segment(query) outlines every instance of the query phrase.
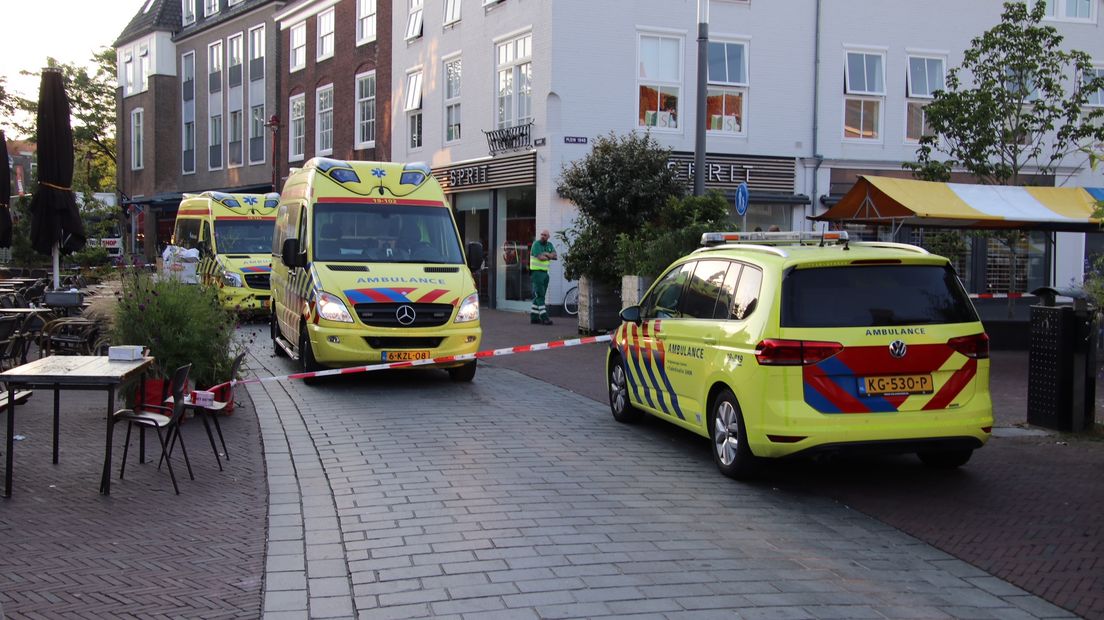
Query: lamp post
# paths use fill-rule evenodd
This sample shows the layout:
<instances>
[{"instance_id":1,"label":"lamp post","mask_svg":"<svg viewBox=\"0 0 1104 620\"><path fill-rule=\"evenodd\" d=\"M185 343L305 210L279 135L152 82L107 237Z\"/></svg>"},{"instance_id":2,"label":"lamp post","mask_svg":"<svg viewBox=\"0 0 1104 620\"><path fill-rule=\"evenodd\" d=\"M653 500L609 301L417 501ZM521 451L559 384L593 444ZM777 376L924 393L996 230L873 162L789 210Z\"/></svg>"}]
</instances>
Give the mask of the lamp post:
<instances>
[{"instance_id":1,"label":"lamp post","mask_svg":"<svg viewBox=\"0 0 1104 620\"><path fill-rule=\"evenodd\" d=\"M280 191L277 185L278 174L277 149L279 130L279 117L274 113L264 125L264 126L272 131L272 153L271 157L272 165L272 191L276 192Z\"/></svg>"},{"instance_id":2,"label":"lamp post","mask_svg":"<svg viewBox=\"0 0 1104 620\"><path fill-rule=\"evenodd\" d=\"M697 49L698 53L697 76L696 121L693 195L698 196L703 195L706 170L705 157L706 145L707 79L709 0L699 0L697 5L698 28Z\"/></svg>"}]
</instances>

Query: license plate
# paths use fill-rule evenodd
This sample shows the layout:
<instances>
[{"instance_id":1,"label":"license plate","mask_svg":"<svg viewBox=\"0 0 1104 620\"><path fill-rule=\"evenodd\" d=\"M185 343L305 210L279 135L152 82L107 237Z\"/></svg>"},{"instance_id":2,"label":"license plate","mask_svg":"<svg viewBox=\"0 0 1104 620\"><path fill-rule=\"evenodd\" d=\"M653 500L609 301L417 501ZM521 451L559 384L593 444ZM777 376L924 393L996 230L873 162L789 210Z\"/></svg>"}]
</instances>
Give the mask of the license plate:
<instances>
[{"instance_id":1,"label":"license plate","mask_svg":"<svg viewBox=\"0 0 1104 620\"><path fill-rule=\"evenodd\" d=\"M388 362L409 361L413 361L430 359L430 351L384 351L382 354L382 360Z\"/></svg>"},{"instance_id":2,"label":"license plate","mask_svg":"<svg viewBox=\"0 0 1104 620\"><path fill-rule=\"evenodd\" d=\"M921 375L903 375L864 377L860 379L860 392L866 395L916 394L933 393L933 382L930 373Z\"/></svg>"}]
</instances>

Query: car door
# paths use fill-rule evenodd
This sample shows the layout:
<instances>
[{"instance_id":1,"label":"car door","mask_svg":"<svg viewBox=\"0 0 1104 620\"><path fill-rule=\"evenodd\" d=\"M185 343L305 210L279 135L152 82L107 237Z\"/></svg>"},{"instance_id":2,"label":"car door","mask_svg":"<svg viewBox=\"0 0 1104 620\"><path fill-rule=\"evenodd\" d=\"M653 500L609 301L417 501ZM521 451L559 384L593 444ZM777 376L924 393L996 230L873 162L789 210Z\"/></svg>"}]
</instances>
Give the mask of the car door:
<instances>
[{"instance_id":1,"label":"car door","mask_svg":"<svg viewBox=\"0 0 1104 620\"><path fill-rule=\"evenodd\" d=\"M641 325L631 324L626 325L629 355L626 363L630 386L630 399L661 414L681 420L684 416L671 385L667 371L665 351L657 334L663 333L665 338L671 331L676 331L681 318L679 306L686 284L692 274L696 262L692 261L674 267L661 277L645 297L641 305Z\"/></svg>"}]
</instances>

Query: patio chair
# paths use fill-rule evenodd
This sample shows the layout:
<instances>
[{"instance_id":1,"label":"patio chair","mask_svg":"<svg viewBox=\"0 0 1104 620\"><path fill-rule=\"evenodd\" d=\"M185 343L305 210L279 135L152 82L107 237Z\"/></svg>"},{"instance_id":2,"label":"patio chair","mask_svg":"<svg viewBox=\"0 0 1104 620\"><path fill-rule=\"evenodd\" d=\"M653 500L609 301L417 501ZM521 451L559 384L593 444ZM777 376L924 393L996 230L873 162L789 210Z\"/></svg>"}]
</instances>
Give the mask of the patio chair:
<instances>
[{"instance_id":1,"label":"patio chair","mask_svg":"<svg viewBox=\"0 0 1104 620\"><path fill-rule=\"evenodd\" d=\"M213 422L223 450L223 455L228 462L229 455L221 429L219 418L223 413L233 402L233 383L227 386L225 401L216 401L211 405L204 407L195 406L189 401L189 406L194 406L197 413L202 419L211 446L216 458L220 471L223 470L219 454L211 430L208 418ZM230 381L236 379L245 355L244 351L234 359L229 376ZM170 403L174 400L171 396L165 403Z\"/></svg>"},{"instance_id":2,"label":"patio chair","mask_svg":"<svg viewBox=\"0 0 1104 620\"><path fill-rule=\"evenodd\" d=\"M175 401L172 407L147 404L143 404L140 409L121 409L113 414L112 425L124 421L128 424L120 473L120 479L124 478L126 461L128 453L132 428L136 425L141 429L152 428L156 430L162 451L162 460L166 463L175 492L179 496L179 490L171 462L171 446L178 438L190 478L194 481L194 475L191 468L183 438L179 436L179 426L185 411L184 393L191 364L177 368L171 380L171 391Z\"/></svg>"},{"instance_id":3,"label":"patio chair","mask_svg":"<svg viewBox=\"0 0 1104 620\"><path fill-rule=\"evenodd\" d=\"M41 350L44 356L55 355L90 355L99 331L99 324L92 320L76 317L66 317L53 320L43 326L41 336L39 340Z\"/></svg>"}]
</instances>

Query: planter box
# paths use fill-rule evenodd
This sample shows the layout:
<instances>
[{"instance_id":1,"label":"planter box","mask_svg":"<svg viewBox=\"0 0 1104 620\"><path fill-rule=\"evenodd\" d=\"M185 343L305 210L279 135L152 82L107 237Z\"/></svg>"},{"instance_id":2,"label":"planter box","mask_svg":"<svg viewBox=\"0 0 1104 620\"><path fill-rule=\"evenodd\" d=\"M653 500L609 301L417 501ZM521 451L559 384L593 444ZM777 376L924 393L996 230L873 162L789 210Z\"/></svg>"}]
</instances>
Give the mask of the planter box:
<instances>
[{"instance_id":1,"label":"planter box","mask_svg":"<svg viewBox=\"0 0 1104 620\"><path fill-rule=\"evenodd\" d=\"M639 305L645 293L654 281L654 278L632 275L626 275L622 277L621 297L622 303L622 309L635 305Z\"/></svg>"},{"instance_id":2,"label":"planter box","mask_svg":"<svg viewBox=\"0 0 1104 620\"><path fill-rule=\"evenodd\" d=\"M597 284L584 275L579 282L579 333L584 334L604 333L615 329L620 323L619 313L621 308L619 293L612 287Z\"/></svg>"}]
</instances>

